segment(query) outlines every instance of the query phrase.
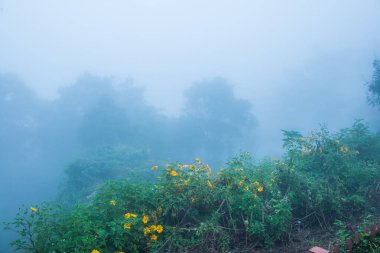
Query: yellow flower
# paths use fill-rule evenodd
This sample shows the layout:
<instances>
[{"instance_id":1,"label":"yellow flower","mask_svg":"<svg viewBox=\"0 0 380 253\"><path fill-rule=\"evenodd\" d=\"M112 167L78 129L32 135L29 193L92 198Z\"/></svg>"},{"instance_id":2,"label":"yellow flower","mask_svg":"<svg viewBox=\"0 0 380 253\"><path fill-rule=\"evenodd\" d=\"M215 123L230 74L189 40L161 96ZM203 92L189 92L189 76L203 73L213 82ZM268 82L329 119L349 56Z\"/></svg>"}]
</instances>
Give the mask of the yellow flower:
<instances>
[{"instance_id":1,"label":"yellow flower","mask_svg":"<svg viewBox=\"0 0 380 253\"><path fill-rule=\"evenodd\" d=\"M143 215L142 223L143 222L145 224L147 224L149 221L149 217L145 215Z\"/></svg>"},{"instance_id":2,"label":"yellow flower","mask_svg":"<svg viewBox=\"0 0 380 253\"><path fill-rule=\"evenodd\" d=\"M249 186L247 186L249 185L245 186L245 190L248 191L249 190Z\"/></svg>"},{"instance_id":3,"label":"yellow flower","mask_svg":"<svg viewBox=\"0 0 380 253\"><path fill-rule=\"evenodd\" d=\"M260 187L259 186L257 190L260 192L261 192L265 189L261 186Z\"/></svg>"},{"instance_id":4,"label":"yellow flower","mask_svg":"<svg viewBox=\"0 0 380 253\"><path fill-rule=\"evenodd\" d=\"M341 148L340 146L340 151L343 153L347 153L348 152L348 148L346 146L342 146Z\"/></svg>"},{"instance_id":5,"label":"yellow flower","mask_svg":"<svg viewBox=\"0 0 380 253\"><path fill-rule=\"evenodd\" d=\"M118 203L114 200L111 200L110 203L110 205L114 206Z\"/></svg>"},{"instance_id":6,"label":"yellow flower","mask_svg":"<svg viewBox=\"0 0 380 253\"><path fill-rule=\"evenodd\" d=\"M181 164L179 164L177 165L178 169L182 170L181 169L183 168Z\"/></svg>"},{"instance_id":7,"label":"yellow flower","mask_svg":"<svg viewBox=\"0 0 380 253\"><path fill-rule=\"evenodd\" d=\"M211 175L211 171L208 171L206 174L209 179Z\"/></svg>"},{"instance_id":8,"label":"yellow flower","mask_svg":"<svg viewBox=\"0 0 380 253\"><path fill-rule=\"evenodd\" d=\"M145 227L143 231L144 235L146 235L150 233L151 231L152 230L148 227Z\"/></svg>"},{"instance_id":9,"label":"yellow flower","mask_svg":"<svg viewBox=\"0 0 380 253\"><path fill-rule=\"evenodd\" d=\"M90 252L93 253L99 253L101 252L95 249L94 249Z\"/></svg>"},{"instance_id":10,"label":"yellow flower","mask_svg":"<svg viewBox=\"0 0 380 253\"><path fill-rule=\"evenodd\" d=\"M255 186L259 186L261 184L257 181L255 181L254 184Z\"/></svg>"},{"instance_id":11,"label":"yellow flower","mask_svg":"<svg viewBox=\"0 0 380 253\"><path fill-rule=\"evenodd\" d=\"M33 212L37 212L39 210L37 208L33 207L31 207L31 211Z\"/></svg>"},{"instance_id":12,"label":"yellow flower","mask_svg":"<svg viewBox=\"0 0 380 253\"><path fill-rule=\"evenodd\" d=\"M126 253L122 251L121 251L117 251L114 253Z\"/></svg>"},{"instance_id":13,"label":"yellow flower","mask_svg":"<svg viewBox=\"0 0 380 253\"><path fill-rule=\"evenodd\" d=\"M156 231L156 225L153 225L149 228L153 231Z\"/></svg>"},{"instance_id":14,"label":"yellow flower","mask_svg":"<svg viewBox=\"0 0 380 253\"><path fill-rule=\"evenodd\" d=\"M124 229L131 229L131 224L129 223L125 223L124 225Z\"/></svg>"},{"instance_id":15,"label":"yellow flower","mask_svg":"<svg viewBox=\"0 0 380 253\"><path fill-rule=\"evenodd\" d=\"M192 170L196 168L194 164L191 164L190 167L191 171Z\"/></svg>"},{"instance_id":16,"label":"yellow flower","mask_svg":"<svg viewBox=\"0 0 380 253\"><path fill-rule=\"evenodd\" d=\"M150 169L153 170L157 170L158 168L158 166L154 166Z\"/></svg>"},{"instance_id":17,"label":"yellow flower","mask_svg":"<svg viewBox=\"0 0 380 253\"><path fill-rule=\"evenodd\" d=\"M212 189L214 188L212 187L214 187L212 183L208 180L207 183L208 187Z\"/></svg>"},{"instance_id":18,"label":"yellow flower","mask_svg":"<svg viewBox=\"0 0 380 253\"><path fill-rule=\"evenodd\" d=\"M127 219L130 219L132 216L132 218L136 218L138 216L136 214L130 213L126 213L125 215L124 213L124 217Z\"/></svg>"},{"instance_id":19,"label":"yellow flower","mask_svg":"<svg viewBox=\"0 0 380 253\"><path fill-rule=\"evenodd\" d=\"M156 241L157 239L157 235L153 234L152 234L150 238L152 241Z\"/></svg>"},{"instance_id":20,"label":"yellow flower","mask_svg":"<svg viewBox=\"0 0 380 253\"><path fill-rule=\"evenodd\" d=\"M170 173L173 177L179 176L178 175L178 174L175 170L171 170Z\"/></svg>"},{"instance_id":21,"label":"yellow flower","mask_svg":"<svg viewBox=\"0 0 380 253\"><path fill-rule=\"evenodd\" d=\"M157 233L159 233L159 234L163 232L164 229L162 225L157 225L156 228Z\"/></svg>"}]
</instances>

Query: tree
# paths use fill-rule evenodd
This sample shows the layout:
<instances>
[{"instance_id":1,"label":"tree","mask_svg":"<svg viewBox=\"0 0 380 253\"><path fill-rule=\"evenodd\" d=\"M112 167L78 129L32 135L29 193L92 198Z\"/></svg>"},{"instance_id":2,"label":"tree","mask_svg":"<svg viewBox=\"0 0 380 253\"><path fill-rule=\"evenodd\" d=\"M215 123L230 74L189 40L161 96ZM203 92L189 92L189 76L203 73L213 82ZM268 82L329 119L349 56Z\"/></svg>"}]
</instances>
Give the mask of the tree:
<instances>
[{"instance_id":1,"label":"tree","mask_svg":"<svg viewBox=\"0 0 380 253\"><path fill-rule=\"evenodd\" d=\"M240 149L247 148L245 141L249 140L249 145L252 144L248 135L252 133L252 129L256 126L256 120L251 111L251 105L249 101L236 98L233 92L233 88L227 81L222 78L216 78L212 80L201 82L190 87L185 94L186 98L186 102L182 117L179 120L179 135L184 147L190 148L189 152L201 157L210 161L219 162L221 158L225 158L232 155Z\"/></svg>"},{"instance_id":2,"label":"tree","mask_svg":"<svg viewBox=\"0 0 380 253\"><path fill-rule=\"evenodd\" d=\"M127 117L126 113L123 109L116 105L114 100L109 97L104 97L99 99L98 103L89 111L83 116L82 123L79 128L79 135L78 137L86 148L92 147L111 146L123 143L128 143L133 135Z\"/></svg>"},{"instance_id":3,"label":"tree","mask_svg":"<svg viewBox=\"0 0 380 253\"><path fill-rule=\"evenodd\" d=\"M380 61L379 59L375 59L373 63L373 69L374 67L372 79L368 84L369 93L368 98L369 103L373 106L378 106L380 110Z\"/></svg>"}]
</instances>

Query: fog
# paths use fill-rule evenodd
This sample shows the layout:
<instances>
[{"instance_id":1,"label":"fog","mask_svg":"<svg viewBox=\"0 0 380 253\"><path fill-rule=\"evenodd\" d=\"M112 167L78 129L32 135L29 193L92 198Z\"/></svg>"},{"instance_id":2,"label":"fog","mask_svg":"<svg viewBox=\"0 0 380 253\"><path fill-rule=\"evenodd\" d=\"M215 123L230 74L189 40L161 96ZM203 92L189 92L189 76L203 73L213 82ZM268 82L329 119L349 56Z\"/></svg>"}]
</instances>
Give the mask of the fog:
<instances>
[{"instance_id":1,"label":"fog","mask_svg":"<svg viewBox=\"0 0 380 253\"><path fill-rule=\"evenodd\" d=\"M67 166L84 157L95 157L105 147L118 150L122 154L138 154L137 164L151 167L156 162L190 161L198 156L215 167L223 166L227 159L243 150L251 151L258 159L268 156L282 156L282 129L295 130L307 133L325 123L332 131L351 126L355 119L364 119L374 132L380 129L379 110L368 105L366 83L372 79L372 61L380 56L380 1L361 1L226 1L122 0L106 1L38 1L0 0L0 220L12 219L21 203L28 205L55 197L64 180ZM11 235L0 231L0 252L10 251L5 245Z\"/></svg>"}]
</instances>

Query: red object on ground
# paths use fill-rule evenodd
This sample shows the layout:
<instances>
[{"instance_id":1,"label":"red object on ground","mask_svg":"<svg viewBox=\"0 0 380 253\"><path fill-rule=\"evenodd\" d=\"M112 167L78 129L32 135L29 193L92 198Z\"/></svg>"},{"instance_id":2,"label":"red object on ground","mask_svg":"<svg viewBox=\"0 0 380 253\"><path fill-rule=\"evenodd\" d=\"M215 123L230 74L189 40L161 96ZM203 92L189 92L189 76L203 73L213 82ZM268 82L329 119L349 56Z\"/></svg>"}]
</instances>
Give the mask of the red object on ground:
<instances>
[{"instance_id":1,"label":"red object on ground","mask_svg":"<svg viewBox=\"0 0 380 253\"><path fill-rule=\"evenodd\" d=\"M318 247L314 247L310 249L309 248L309 253L329 253L329 251L325 249Z\"/></svg>"}]
</instances>

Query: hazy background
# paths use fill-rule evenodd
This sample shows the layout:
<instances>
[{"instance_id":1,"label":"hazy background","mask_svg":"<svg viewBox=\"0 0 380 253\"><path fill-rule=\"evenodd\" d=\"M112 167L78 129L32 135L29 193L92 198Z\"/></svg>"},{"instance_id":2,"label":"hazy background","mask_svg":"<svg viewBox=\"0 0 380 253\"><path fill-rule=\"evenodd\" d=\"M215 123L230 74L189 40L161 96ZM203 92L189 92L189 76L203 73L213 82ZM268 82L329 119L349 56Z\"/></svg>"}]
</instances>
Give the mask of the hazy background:
<instances>
[{"instance_id":1,"label":"hazy background","mask_svg":"<svg viewBox=\"0 0 380 253\"><path fill-rule=\"evenodd\" d=\"M321 0L317 1L245 1L239 0L179 1L172 0L52 1L0 0L0 100L0 189L0 220L12 217L21 203L34 203L53 196L67 164L93 145L92 140L98 136L90 131L93 122L111 121L120 128L102 129L116 134L103 141L108 145L114 145L124 138L122 129L128 129L135 139L124 139L134 146L151 149L153 154L163 159L185 159L192 155L208 156L207 149L180 149L182 144L194 145L194 136L203 133L209 140L197 146L210 144L211 149L225 145L219 152L227 155L241 149L248 149L259 157L281 155L281 128L309 132L325 122L332 130L350 126L355 118L364 118L374 131L380 128L379 111L367 105L365 83L370 80L372 73L372 61L380 55L380 1ZM202 118L202 101L209 100L222 106L214 110L215 124L210 124L212 118ZM238 127L231 123L247 127L238 131L247 135L244 141L233 133ZM108 111L111 118L102 119L97 117L103 109ZM207 127L200 132L195 127L185 128L195 122ZM228 133L222 141L211 133ZM235 137L239 139L231 150L226 149ZM166 153L158 153L158 145L166 145ZM248 114L232 117L239 108ZM0 243L4 244L4 235L0 231ZM225 115L227 120L222 120L218 115ZM220 131L222 125L229 128ZM166 136L165 141L157 136ZM224 98L218 102L215 97ZM250 117L250 121L240 122ZM172 130L182 129L181 133ZM0 245L1 253L5 246ZM177 153L169 151L179 149Z\"/></svg>"}]
</instances>

